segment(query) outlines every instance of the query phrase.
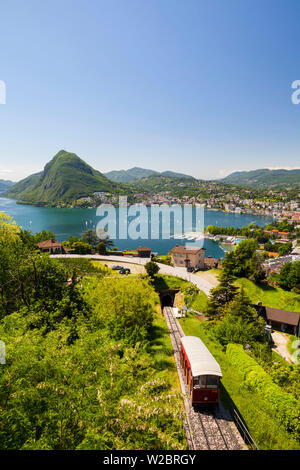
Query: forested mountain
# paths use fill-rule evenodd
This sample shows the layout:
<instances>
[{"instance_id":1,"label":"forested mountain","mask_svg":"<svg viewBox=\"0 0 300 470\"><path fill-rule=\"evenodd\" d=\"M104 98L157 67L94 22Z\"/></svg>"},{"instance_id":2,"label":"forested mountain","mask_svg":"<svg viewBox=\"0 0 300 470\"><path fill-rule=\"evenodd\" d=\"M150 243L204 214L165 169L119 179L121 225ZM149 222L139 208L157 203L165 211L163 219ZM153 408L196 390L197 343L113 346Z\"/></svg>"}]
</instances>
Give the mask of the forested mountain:
<instances>
[{"instance_id":1,"label":"forested mountain","mask_svg":"<svg viewBox=\"0 0 300 470\"><path fill-rule=\"evenodd\" d=\"M160 175L168 177L179 178L185 177L186 178L191 178L190 176L180 173L170 171L166 171L161 173L153 170L140 168L138 167L134 167L128 170L112 171L103 174L112 181L117 182L127 183L149 177L149 176L154 175Z\"/></svg>"},{"instance_id":2,"label":"forested mountain","mask_svg":"<svg viewBox=\"0 0 300 470\"><path fill-rule=\"evenodd\" d=\"M145 169L137 167L133 167L133 168L127 170L111 171L103 174L107 177L107 178L114 182L119 182L126 183L149 176L158 172L149 169Z\"/></svg>"},{"instance_id":3,"label":"forested mountain","mask_svg":"<svg viewBox=\"0 0 300 470\"><path fill-rule=\"evenodd\" d=\"M133 181L127 185L134 191L141 192L153 192L170 191L174 192L175 189L191 189L199 187L200 180L197 180L191 177L167 176L160 174L155 174L148 177Z\"/></svg>"},{"instance_id":4,"label":"forested mountain","mask_svg":"<svg viewBox=\"0 0 300 470\"><path fill-rule=\"evenodd\" d=\"M300 186L300 169L288 170L281 169L277 170L263 169L257 169L259 170L247 171L241 171L235 172L222 179L223 182L231 184L237 184L243 186L250 186L260 188L262 188L266 186L271 187L290 186Z\"/></svg>"},{"instance_id":5,"label":"forested mountain","mask_svg":"<svg viewBox=\"0 0 300 470\"><path fill-rule=\"evenodd\" d=\"M4 180L0 179L0 194L5 191L7 190L15 184L15 183L9 180Z\"/></svg>"},{"instance_id":6,"label":"forested mountain","mask_svg":"<svg viewBox=\"0 0 300 470\"><path fill-rule=\"evenodd\" d=\"M60 202L67 202L71 203L79 198L89 196L97 191L104 191L116 193L120 190L119 185L110 181L101 173L95 170L81 159L75 154L62 150L49 162L46 165L43 171L30 176L17 183L11 188L4 193L5 196L17 199L21 203L44 205L56 204Z\"/></svg>"}]
</instances>

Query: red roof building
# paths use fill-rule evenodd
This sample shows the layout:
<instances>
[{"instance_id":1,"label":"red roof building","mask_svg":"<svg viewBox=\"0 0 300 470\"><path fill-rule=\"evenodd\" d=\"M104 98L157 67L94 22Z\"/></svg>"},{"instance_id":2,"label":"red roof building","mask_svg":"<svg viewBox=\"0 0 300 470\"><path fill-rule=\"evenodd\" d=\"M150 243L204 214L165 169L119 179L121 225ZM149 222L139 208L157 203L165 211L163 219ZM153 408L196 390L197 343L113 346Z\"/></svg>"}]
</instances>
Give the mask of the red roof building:
<instances>
[{"instance_id":1,"label":"red roof building","mask_svg":"<svg viewBox=\"0 0 300 470\"><path fill-rule=\"evenodd\" d=\"M38 243L37 245L39 249L43 252L48 252L52 254L65 254L66 252L65 247L59 242L53 239L48 239L50 240L43 241Z\"/></svg>"}]
</instances>

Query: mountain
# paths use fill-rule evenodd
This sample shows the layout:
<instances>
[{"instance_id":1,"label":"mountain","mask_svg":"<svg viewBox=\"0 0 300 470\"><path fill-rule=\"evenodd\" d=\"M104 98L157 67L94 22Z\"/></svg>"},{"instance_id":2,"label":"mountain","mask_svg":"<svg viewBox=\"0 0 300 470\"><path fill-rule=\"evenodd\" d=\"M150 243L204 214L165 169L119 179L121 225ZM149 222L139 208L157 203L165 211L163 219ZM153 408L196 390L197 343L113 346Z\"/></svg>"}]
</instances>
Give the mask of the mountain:
<instances>
[{"instance_id":1,"label":"mountain","mask_svg":"<svg viewBox=\"0 0 300 470\"><path fill-rule=\"evenodd\" d=\"M103 174L110 180L114 182L128 183L129 182L146 177L150 176L151 174L155 174L159 172L157 172L149 169L145 169L137 167L133 167L133 168L126 170L115 171L111 171Z\"/></svg>"},{"instance_id":2,"label":"mountain","mask_svg":"<svg viewBox=\"0 0 300 470\"><path fill-rule=\"evenodd\" d=\"M6 191L3 196L16 199L21 203L40 205L56 205L59 203L72 203L77 199L91 195L97 191L102 191L118 193L120 189L118 185L107 179L104 175L87 164L75 154L62 150L49 162L45 166L43 171L32 175L22 180Z\"/></svg>"},{"instance_id":3,"label":"mountain","mask_svg":"<svg viewBox=\"0 0 300 470\"><path fill-rule=\"evenodd\" d=\"M129 187L135 192L151 192L156 193L164 191L169 191L174 192L174 190L184 191L185 190L190 190L198 187L201 181L191 177L183 176L185 177L173 176L165 176L159 173L157 174L153 174L145 178L139 179L128 183L128 187Z\"/></svg>"},{"instance_id":4,"label":"mountain","mask_svg":"<svg viewBox=\"0 0 300 470\"><path fill-rule=\"evenodd\" d=\"M114 182L124 183L128 183L148 177L152 175L160 175L168 177L177 178L191 178L191 176L180 173L173 172L171 171L167 171L160 173L157 171L135 167L134 167L128 170L112 171L104 174L107 178Z\"/></svg>"},{"instance_id":5,"label":"mountain","mask_svg":"<svg viewBox=\"0 0 300 470\"><path fill-rule=\"evenodd\" d=\"M195 179L192 176L181 173L179 173L171 171L167 171L160 173L162 176L174 178L191 178Z\"/></svg>"},{"instance_id":6,"label":"mountain","mask_svg":"<svg viewBox=\"0 0 300 470\"><path fill-rule=\"evenodd\" d=\"M9 180L4 180L0 179L0 194L7 190L15 184L15 183Z\"/></svg>"},{"instance_id":7,"label":"mountain","mask_svg":"<svg viewBox=\"0 0 300 470\"><path fill-rule=\"evenodd\" d=\"M283 186L288 187L293 187L300 186L300 169L290 170L278 169L280 170L261 169L250 171L241 171L235 172L222 179L223 182L230 184L235 184L243 186L249 186L257 188L274 187L279 187Z\"/></svg>"}]
</instances>

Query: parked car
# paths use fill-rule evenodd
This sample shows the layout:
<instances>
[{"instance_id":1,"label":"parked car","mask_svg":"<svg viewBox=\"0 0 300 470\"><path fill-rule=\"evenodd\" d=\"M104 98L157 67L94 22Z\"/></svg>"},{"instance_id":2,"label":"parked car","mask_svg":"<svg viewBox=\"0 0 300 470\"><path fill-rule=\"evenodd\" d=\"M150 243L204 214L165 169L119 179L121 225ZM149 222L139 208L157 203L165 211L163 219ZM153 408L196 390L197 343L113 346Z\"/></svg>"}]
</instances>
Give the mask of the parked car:
<instances>
[{"instance_id":1,"label":"parked car","mask_svg":"<svg viewBox=\"0 0 300 470\"><path fill-rule=\"evenodd\" d=\"M128 268L122 268L119 272L120 274L124 274L126 275L130 274L130 269Z\"/></svg>"},{"instance_id":2,"label":"parked car","mask_svg":"<svg viewBox=\"0 0 300 470\"><path fill-rule=\"evenodd\" d=\"M113 267L112 265L112 270L119 270L123 269L123 266L115 265Z\"/></svg>"}]
</instances>

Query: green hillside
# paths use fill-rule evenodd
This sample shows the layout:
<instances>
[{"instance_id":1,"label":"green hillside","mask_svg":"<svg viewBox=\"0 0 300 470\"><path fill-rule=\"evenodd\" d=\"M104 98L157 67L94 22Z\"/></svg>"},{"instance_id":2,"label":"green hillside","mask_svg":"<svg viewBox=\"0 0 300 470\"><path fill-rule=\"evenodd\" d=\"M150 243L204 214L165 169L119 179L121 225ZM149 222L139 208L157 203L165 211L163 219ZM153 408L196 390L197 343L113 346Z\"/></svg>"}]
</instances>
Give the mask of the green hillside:
<instances>
[{"instance_id":1,"label":"green hillside","mask_svg":"<svg viewBox=\"0 0 300 470\"><path fill-rule=\"evenodd\" d=\"M167 171L160 173L156 171L139 167L135 167L127 170L113 171L104 174L107 178L114 182L128 183L145 178L147 178L153 175L160 176L175 178L192 178L192 177L184 174L171 171Z\"/></svg>"},{"instance_id":2,"label":"green hillside","mask_svg":"<svg viewBox=\"0 0 300 470\"><path fill-rule=\"evenodd\" d=\"M153 174L154 174L158 173L154 171L149 169L145 169L137 167L133 167L133 168L126 170L112 171L103 174L110 180L114 182L117 182L126 183L146 177L147 177Z\"/></svg>"},{"instance_id":3,"label":"green hillside","mask_svg":"<svg viewBox=\"0 0 300 470\"><path fill-rule=\"evenodd\" d=\"M7 190L15 184L15 183L9 180L2 180L1 178L0 183L0 194Z\"/></svg>"},{"instance_id":4,"label":"green hillside","mask_svg":"<svg viewBox=\"0 0 300 470\"><path fill-rule=\"evenodd\" d=\"M155 174L145 178L139 179L128 184L134 191L141 192L151 192L155 193L163 191L170 191L172 192L180 190L188 190L198 188L200 181L195 179L191 177L184 177L164 176L161 174Z\"/></svg>"},{"instance_id":5,"label":"green hillside","mask_svg":"<svg viewBox=\"0 0 300 470\"><path fill-rule=\"evenodd\" d=\"M98 191L104 191L118 193L120 189L119 185L111 182L104 175L87 164L75 154L62 150L47 164L42 172L32 175L17 183L10 189L4 193L5 196L16 199L21 203L40 205L56 205L59 203L71 203L79 198L89 196Z\"/></svg>"},{"instance_id":6,"label":"green hillside","mask_svg":"<svg viewBox=\"0 0 300 470\"><path fill-rule=\"evenodd\" d=\"M259 170L235 172L229 175L221 181L231 184L236 184L244 186L250 186L260 188L267 186L272 187L295 187L300 186L300 169L290 170L278 169L280 170L260 169Z\"/></svg>"}]
</instances>

